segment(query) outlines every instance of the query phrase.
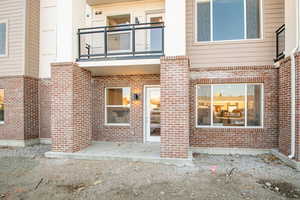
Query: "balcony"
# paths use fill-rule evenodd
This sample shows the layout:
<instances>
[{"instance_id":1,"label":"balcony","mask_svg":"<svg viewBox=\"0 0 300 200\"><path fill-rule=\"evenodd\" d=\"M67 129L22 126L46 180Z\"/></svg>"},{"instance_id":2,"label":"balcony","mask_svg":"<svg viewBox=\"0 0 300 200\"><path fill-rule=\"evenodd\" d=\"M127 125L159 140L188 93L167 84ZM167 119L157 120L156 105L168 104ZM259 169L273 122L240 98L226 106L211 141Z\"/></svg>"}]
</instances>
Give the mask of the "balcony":
<instances>
[{"instance_id":1,"label":"balcony","mask_svg":"<svg viewBox=\"0 0 300 200\"><path fill-rule=\"evenodd\" d=\"M164 55L164 22L156 22L154 23L148 23L126 24L114 26L107 26L87 28L82 28L78 30L79 55L77 61L81 62L88 61L122 60L137 59L148 59L159 58Z\"/></svg>"},{"instance_id":2,"label":"balcony","mask_svg":"<svg viewBox=\"0 0 300 200\"><path fill-rule=\"evenodd\" d=\"M283 25L278 29L276 31L276 58L273 60L276 62L284 58L285 56L284 52L285 50L285 25Z\"/></svg>"}]
</instances>

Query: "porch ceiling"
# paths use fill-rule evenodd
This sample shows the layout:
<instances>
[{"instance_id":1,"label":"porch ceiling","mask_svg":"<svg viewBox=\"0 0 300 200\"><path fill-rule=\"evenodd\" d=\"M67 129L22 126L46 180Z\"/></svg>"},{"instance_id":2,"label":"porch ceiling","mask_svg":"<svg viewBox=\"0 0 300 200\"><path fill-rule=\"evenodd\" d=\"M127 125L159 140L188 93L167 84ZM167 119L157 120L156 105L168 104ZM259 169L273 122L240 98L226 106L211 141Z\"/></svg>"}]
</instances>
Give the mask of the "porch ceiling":
<instances>
[{"instance_id":1,"label":"porch ceiling","mask_svg":"<svg viewBox=\"0 0 300 200\"><path fill-rule=\"evenodd\" d=\"M102 4L110 4L115 3L128 2L139 1L143 1L141 0L87 0L87 4L91 6Z\"/></svg>"},{"instance_id":2,"label":"porch ceiling","mask_svg":"<svg viewBox=\"0 0 300 200\"><path fill-rule=\"evenodd\" d=\"M142 59L140 60L131 60L123 61L125 60L117 61L107 61L85 62L78 62L78 65L83 68L91 72L93 76L99 76L120 75L128 75L149 74L160 74L160 60L158 59Z\"/></svg>"}]
</instances>

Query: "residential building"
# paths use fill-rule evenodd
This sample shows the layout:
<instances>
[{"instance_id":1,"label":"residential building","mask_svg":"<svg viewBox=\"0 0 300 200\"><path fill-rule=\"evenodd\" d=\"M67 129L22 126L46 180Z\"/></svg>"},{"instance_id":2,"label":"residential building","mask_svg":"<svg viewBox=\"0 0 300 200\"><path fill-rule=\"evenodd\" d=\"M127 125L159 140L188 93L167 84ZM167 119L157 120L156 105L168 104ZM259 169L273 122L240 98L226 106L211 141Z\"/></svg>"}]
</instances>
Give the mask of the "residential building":
<instances>
[{"instance_id":1,"label":"residential building","mask_svg":"<svg viewBox=\"0 0 300 200\"><path fill-rule=\"evenodd\" d=\"M299 84L299 21L299 1L269 0L100 0L15 0L0 2L0 9L6 10L0 18L4 22L0 29L2 36L0 43L4 57L0 59L0 105L2 109L2 123L0 127L0 136L3 144L20 142L25 145L34 143L32 139L39 139L43 142L51 140L53 152L75 152L84 149L94 141L127 142L147 143L152 142L160 142L160 156L168 158L187 158L191 149L207 152L214 150L227 151L234 148L262 151L277 150L283 155L295 161L300 161ZM15 83L16 76L23 88ZM16 11L16 5L20 5L19 12Z\"/></svg>"}]
</instances>

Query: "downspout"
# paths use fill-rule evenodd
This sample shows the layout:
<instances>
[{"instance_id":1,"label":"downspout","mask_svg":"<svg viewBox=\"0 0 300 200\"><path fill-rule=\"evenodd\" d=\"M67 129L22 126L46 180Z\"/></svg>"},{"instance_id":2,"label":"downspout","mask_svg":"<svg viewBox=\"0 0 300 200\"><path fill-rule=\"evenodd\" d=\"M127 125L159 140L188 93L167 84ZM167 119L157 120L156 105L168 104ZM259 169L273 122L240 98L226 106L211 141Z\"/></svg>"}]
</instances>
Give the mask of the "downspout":
<instances>
[{"instance_id":1,"label":"downspout","mask_svg":"<svg viewBox=\"0 0 300 200\"><path fill-rule=\"evenodd\" d=\"M288 157L292 160L295 156L296 142L296 65L295 54L298 50L299 46L299 15L300 7L299 9L300 4L300 0L297 0L296 3L296 28L296 46L292 51L290 55L291 57L291 101L292 99L291 106L291 153Z\"/></svg>"}]
</instances>

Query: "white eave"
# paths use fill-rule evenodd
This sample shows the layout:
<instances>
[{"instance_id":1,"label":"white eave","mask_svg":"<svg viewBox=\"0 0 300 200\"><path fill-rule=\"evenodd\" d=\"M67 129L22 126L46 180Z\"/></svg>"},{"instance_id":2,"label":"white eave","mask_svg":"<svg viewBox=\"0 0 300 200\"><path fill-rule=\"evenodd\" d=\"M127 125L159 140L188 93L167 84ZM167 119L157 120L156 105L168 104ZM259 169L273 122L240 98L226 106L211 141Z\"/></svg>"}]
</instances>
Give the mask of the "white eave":
<instances>
[{"instance_id":1,"label":"white eave","mask_svg":"<svg viewBox=\"0 0 300 200\"><path fill-rule=\"evenodd\" d=\"M116 60L94 61L87 61L77 62L78 65L83 68L89 71L91 71L93 76L98 76L119 75L127 75L148 74L159 74L160 72L160 59L129 59L127 60Z\"/></svg>"}]
</instances>

